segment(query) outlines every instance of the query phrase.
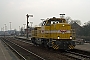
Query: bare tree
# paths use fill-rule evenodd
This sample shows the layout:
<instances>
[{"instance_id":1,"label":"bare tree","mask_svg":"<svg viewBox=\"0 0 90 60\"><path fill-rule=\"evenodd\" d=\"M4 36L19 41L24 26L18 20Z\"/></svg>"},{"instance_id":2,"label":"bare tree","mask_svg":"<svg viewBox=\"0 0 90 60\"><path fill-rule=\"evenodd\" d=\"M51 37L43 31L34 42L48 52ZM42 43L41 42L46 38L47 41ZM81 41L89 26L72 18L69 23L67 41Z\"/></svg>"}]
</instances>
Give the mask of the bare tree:
<instances>
[{"instance_id":1,"label":"bare tree","mask_svg":"<svg viewBox=\"0 0 90 60\"><path fill-rule=\"evenodd\" d=\"M81 25L81 21L79 20L71 20L70 24L77 23L79 25Z\"/></svg>"},{"instance_id":2,"label":"bare tree","mask_svg":"<svg viewBox=\"0 0 90 60\"><path fill-rule=\"evenodd\" d=\"M70 23L72 21L71 16L70 18L69 16L65 18L67 23Z\"/></svg>"},{"instance_id":3,"label":"bare tree","mask_svg":"<svg viewBox=\"0 0 90 60\"><path fill-rule=\"evenodd\" d=\"M83 24L87 25L90 25L90 21L89 21Z\"/></svg>"},{"instance_id":4,"label":"bare tree","mask_svg":"<svg viewBox=\"0 0 90 60\"><path fill-rule=\"evenodd\" d=\"M79 25L81 25L81 21L79 20L75 20L75 22Z\"/></svg>"}]
</instances>

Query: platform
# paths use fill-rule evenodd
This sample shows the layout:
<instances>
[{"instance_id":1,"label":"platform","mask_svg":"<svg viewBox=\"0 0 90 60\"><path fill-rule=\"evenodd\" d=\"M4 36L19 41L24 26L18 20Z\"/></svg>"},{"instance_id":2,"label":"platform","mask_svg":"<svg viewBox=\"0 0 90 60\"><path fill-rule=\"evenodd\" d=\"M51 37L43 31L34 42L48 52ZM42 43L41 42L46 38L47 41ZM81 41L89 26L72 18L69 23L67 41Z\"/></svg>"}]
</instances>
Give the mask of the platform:
<instances>
[{"instance_id":1,"label":"platform","mask_svg":"<svg viewBox=\"0 0 90 60\"><path fill-rule=\"evenodd\" d=\"M0 60L20 60L8 47L0 40Z\"/></svg>"},{"instance_id":2,"label":"platform","mask_svg":"<svg viewBox=\"0 0 90 60\"><path fill-rule=\"evenodd\" d=\"M82 45L76 45L75 49L84 50L85 51L89 51L90 53L90 43L85 43Z\"/></svg>"}]
</instances>

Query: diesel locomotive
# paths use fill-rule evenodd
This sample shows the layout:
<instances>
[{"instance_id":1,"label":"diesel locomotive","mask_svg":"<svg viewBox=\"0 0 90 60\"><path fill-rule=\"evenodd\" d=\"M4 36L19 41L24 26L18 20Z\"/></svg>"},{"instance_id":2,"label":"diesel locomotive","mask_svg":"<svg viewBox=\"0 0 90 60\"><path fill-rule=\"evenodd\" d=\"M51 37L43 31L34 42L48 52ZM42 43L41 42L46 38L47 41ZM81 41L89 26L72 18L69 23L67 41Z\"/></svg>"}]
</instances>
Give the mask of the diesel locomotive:
<instances>
[{"instance_id":1,"label":"diesel locomotive","mask_svg":"<svg viewBox=\"0 0 90 60\"><path fill-rule=\"evenodd\" d=\"M31 40L33 44L40 45L50 48L57 49L64 49L65 50L74 49L75 45L75 40L74 42L75 38L75 34L74 29L72 29L71 25L67 23L66 19L64 18L63 17L63 13L62 15L61 13L62 17L58 18L55 17L44 20L41 24L42 25L38 27L34 27L34 29L32 31L32 36Z\"/></svg>"}]
</instances>

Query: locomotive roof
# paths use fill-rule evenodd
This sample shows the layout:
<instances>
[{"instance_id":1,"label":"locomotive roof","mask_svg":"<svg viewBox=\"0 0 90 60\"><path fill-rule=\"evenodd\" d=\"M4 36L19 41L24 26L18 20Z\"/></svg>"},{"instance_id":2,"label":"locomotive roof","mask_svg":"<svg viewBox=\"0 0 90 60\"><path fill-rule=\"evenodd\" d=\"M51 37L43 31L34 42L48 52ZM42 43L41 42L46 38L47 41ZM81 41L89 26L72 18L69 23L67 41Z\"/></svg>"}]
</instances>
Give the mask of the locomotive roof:
<instances>
[{"instance_id":1,"label":"locomotive roof","mask_svg":"<svg viewBox=\"0 0 90 60\"><path fill-rule=\"evenodd\" d=\"M52 17L54 18L51 18L47 21L53 21L62 20L67 21L63 18L58 18Z\"/></svg>"}]
</instances>

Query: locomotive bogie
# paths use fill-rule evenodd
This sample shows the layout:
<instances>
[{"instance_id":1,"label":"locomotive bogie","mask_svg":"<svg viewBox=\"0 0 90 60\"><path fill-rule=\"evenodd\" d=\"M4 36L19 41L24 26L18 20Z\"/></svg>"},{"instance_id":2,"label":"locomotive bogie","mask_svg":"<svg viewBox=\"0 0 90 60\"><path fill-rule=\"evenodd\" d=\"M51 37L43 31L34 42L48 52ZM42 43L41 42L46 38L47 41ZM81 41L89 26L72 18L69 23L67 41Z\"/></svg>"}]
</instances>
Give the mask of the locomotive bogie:
<instances>
[{"instance_id":1,"label":"locomotive bogie","mask_svg":"<svg viewBox=\"0 0 90 60\"><path fill-rule=\"evenodd\" d=\"M51 40L42 38L41 39L35 38L34 39L33 43L37 45L42 45L46 47L52 47L54 49L61 49L65 50L74 49L75 46L75 42L70 40L65 41L67 40L55 40L49 39Z\"/></svg>"}]
</instances>

